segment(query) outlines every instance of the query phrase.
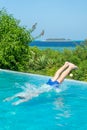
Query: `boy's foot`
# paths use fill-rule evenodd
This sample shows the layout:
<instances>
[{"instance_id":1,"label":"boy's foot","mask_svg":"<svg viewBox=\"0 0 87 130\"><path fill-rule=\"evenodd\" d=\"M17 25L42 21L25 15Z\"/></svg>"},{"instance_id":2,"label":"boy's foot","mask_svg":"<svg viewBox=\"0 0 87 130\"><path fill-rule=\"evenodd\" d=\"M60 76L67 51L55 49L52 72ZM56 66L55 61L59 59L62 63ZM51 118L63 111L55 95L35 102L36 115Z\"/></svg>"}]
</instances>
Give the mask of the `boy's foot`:
<instances>
[{"instance_id":1,"label":"boy's foot","mask_svg":"<svg viewBox=\"0 0 87 130\"><path fill-rule=\"evenodd\" d=\"M71 67L73 69L78 69L78 67L72 63L69 62L69 67Z\"/></svg>"}]
</instances>

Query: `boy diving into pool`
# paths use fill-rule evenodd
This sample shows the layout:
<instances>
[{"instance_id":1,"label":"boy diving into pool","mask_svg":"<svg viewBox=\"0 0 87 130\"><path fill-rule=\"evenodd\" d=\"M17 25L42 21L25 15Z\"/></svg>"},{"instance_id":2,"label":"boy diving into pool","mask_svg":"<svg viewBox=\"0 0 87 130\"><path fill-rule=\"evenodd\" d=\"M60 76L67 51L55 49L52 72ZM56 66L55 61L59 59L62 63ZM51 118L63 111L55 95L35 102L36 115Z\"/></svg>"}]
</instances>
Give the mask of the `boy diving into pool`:
<instances>
[{"instance_id":1,"label":"boy diving into pool","mask_svg":"<svg viewBox=\"0 0 87 130\"><path fill-rule=\"evenodd\" d=\"M14 99L15 98L19 98L19 100L13 103L13 105L17 105L23 102L27 102L29 100L33 98L31 97L36 97L40 94L44 92L45 92L49 91L51 87L52 88L59 88L59 85L63 82L66 77L67 76L68 76L71 71L78 68L77 66L69 62L65 62L63 66L59 69L57 70L54 76L50 79L48 81L45 86L47 86L46 89L45 88L43 92L43 89L40 89L44 86L43 85L39 88L38 88L34 91L30 92L32 93L29 92L29 93L25 91L26 92L22 92L18 93L11 97L6 98L4 101L9 101Z\"/></svg>"}]
</instances>

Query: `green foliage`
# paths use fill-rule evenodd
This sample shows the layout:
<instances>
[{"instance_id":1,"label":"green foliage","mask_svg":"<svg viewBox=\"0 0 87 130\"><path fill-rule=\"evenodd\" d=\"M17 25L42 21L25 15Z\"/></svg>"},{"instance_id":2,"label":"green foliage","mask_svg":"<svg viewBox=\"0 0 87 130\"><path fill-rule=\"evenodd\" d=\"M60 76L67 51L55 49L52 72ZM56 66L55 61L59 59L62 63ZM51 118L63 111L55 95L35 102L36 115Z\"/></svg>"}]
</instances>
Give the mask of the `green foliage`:
<instances>
[{"instance_id":1,"label":"green foliage","mask_svg":"<svg viewBox=\"0 0 87 130\"><path fill-rule=\"evenodd\" d=\"M30 34L29 30L28 30L24 27L22 27L19 25L20 21L16 20L12 15L8 15L6 11L5 10L1 10L0 13L0 49L1 47L0 52L0 67L2 68L16 70L21 71L26 70L27 62L29 59L28 55L29 53L29 48L28 43L32 41L32 38ZM25 65L26 63L26 66Z\"/></svg>"},{"instance_id":2,"label":"green foliage","mask_svg":"<svg viewBox=\"0 0 87 130\"><path fill-rule=\"evenodd\" d=\"M1 41L4 42L13 42L18 41L22 43L23 44L28 44L32 39L31 35L30 34L28 29L27 31L25 27L20 27L20 21L15 19L12 15L8 15L6 11L5 10L1 10L3 11L0 11L0 43Z\"/></svg>"},{"instance_id":3,"label":"green foliage","mask_svg":"<svg viewBox=\"0 0 87 130\"><path fill-rule=\"evenodd\" d=\"M34 58L32 61L33 65L33 67L32 66L30 67L32 71L32 67L33 68L33 72L36 73L47 75L53 76L57 69L58 69L63 65L65 61L69 61L77 65L79 69L74 71L72 71L73 76L72 79L80 80L85 81L87 81L87 54L86 43L85 45L79 46L77 46L75 50L68 50L66 49L62 52L56 51L49 49L48 49L41 51L37 48L37 51L33 49L35 49L36 48L32 48L33 50L33 54L35 52L34 56L36 53L37 57L38 58ZM68 76L68 78L72 78L70 77ZM32 55L31 56L32 58Z\"/></svg>"}]
</instances>

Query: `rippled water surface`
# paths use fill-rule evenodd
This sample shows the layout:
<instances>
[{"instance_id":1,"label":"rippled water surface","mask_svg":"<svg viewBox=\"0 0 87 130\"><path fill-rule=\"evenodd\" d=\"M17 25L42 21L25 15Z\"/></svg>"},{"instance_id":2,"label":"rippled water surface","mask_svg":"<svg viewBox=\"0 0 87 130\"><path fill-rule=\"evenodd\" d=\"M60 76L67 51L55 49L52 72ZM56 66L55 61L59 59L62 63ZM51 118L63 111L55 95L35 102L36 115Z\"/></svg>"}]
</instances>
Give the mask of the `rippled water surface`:
<instances>
[{"instance_id":1,"label":"rippled water surface","mask_svg":"<svg viewBox=\"0 0 87 130\"><path fill-rule=\"evenodd\" d=\"M87 83L80 82L71 80L65 80L61 85L59 90L50 89L46 92L47 89L42 87L42 94L38 93L37 97L33 97L28 101L15 106L11 104L14 102L19 99L14 99L8 102L4 102L4 99L17 93L24 92L29 92L29 94L34 94L36 91L39 92L41 87L49 78L49 77L37 75L20 73L15 73L11 71L0 70L0 130L50 130L86 130L87 128L87 114L86 116L87 110Z\"/></svg>"}]
</instances>

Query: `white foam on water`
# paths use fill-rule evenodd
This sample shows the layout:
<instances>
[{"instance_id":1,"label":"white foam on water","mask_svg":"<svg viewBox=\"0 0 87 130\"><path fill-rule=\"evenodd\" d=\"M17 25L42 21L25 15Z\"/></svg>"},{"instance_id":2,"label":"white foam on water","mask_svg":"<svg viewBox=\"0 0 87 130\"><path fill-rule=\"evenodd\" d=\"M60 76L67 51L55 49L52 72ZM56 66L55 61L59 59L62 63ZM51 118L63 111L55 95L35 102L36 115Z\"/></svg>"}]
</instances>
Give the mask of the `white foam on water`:
<instances>
[{"instance_id":1,"label":"white foam on water","mask_svg":"<svg viewBox=\"0 0 87 130\"><path fill-rule=\"evenodd\" d=\"M19 98L15 103L14 101L13 105L17 105L23 102L25 102L32 99L32 98L37 97L41 94L44 93L52 91L59 93L60 92L66 90L66 86L65 85L61 85L61 87L59 88L55 88L49 85L45 84L44 84L39 87L36 86L28 83L24 83L26 84L24 86L20 86L20 87L22 90L22 91L16 94L11 97L6 98L4 101L9 101L14 99L15 98ZM16 84L18 88L18 86L20 85Z\"/></svg>"},{"instance_id":2,"label":"white foam on water","mask_svg":"<svg viewBox=\"0 0 87 130\"><path fill-rule=\"evenodd\" d=\"M39 95L40 94L46 92L50 92L48 91L52 90L52 87L48 86L50 85L44 84L40 86L42 87L38 87L34 85L27 83L23 86L21 86L21 87L23 91L22 93L25 93L23 94L30 96L28 95L33 96L37 94L38 97Z\"/></svg>"},{"instance_id":3,"label":"white foam on water","mask_svg":"<svg viewBox=\"0 0 87 130\"><path fill-rule=\"evenodd\" d=\"M16 95L26 98L32 99L33 97L37 97L38 96L42 93L51 92L49 91L54 91L58 93L67 89L67 86L64 84L62 84L61 83L60 88L53 88L52 86L45 84L44 84L39 87L35 86L37 85L33 85L31 84L27 83L23 86L21 86L21 89L24 90Z\"/></svg>"}]
</instances>

